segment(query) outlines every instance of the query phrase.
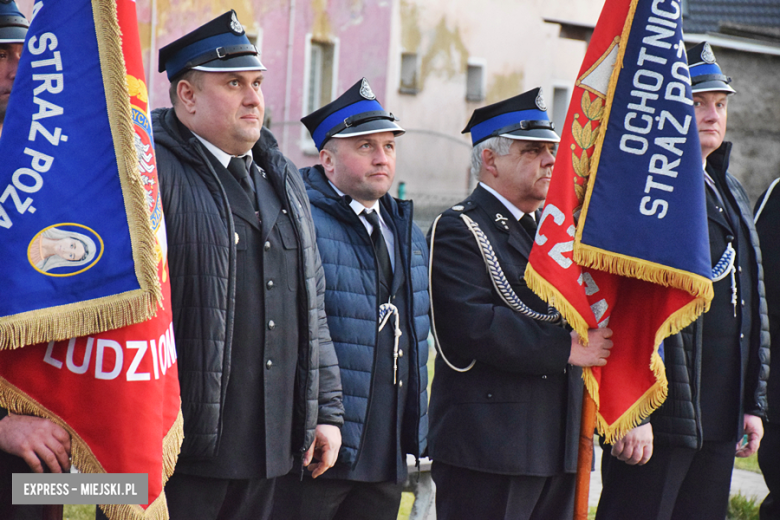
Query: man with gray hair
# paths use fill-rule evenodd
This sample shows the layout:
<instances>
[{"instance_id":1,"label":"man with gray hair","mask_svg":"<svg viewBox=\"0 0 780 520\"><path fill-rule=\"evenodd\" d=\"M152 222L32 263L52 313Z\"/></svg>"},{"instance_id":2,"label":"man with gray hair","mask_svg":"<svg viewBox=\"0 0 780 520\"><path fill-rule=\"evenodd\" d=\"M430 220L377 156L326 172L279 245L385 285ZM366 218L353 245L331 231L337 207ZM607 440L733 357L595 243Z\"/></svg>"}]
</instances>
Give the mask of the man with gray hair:
<instances>
[{"instance_id":1,"label":"man with gray hair","mask_svg":"<svg viewBox=\"0 0 780 520\"><path fill-rule=\"evenodd\" d=\"M536 229L535 213L547 195L558 137L548 116L539 87L523 94L476 110L464 132L471 132L473 145L472 170L480 182L473 194L438 217L429 234L431 275L431 319L439 350L430 403L429 457L433 459L432 474L437 487L437 518L444 520L467 518L505 518L560 519L572 517L583 382L580 367L605 365L612 345L610 328L589 330L587 348L576 333L570 333L560 325L560 316L526 286L524 274Z\"/></svg>"}]
</instances>

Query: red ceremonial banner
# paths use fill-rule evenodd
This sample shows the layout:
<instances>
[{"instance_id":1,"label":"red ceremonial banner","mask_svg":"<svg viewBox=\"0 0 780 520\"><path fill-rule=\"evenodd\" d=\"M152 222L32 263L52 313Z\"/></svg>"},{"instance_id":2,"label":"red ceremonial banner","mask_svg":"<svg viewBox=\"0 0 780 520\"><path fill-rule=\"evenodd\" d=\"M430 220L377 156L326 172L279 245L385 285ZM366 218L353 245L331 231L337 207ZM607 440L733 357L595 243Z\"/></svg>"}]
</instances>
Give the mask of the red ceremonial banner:
<instances>
[{"instance_id":1,"label":"red ceremonial banner","mask_svg":"<svg viewBox=\"0 0 780 520\"><path fill-rule=\"evenodd\" d=\"M72 464L81 473L144 473L148 475L148 505L100 505L111 520L164 520L169 518L164 493L165 482L173 472L183 437L176 350L173 331L164 219L158 193L157 174L147 102L147 95L134 0L116 0L115 5L121 36L138 164L139 180L145 188L151 226L157 238L158 275L162 288L162 298L155 317L145 322L85 337L0 351L0 406L16 414L34 415L49 419L67 430L72 438ZM101 7L113 9L114 1L101 2Z\"/></svg>"},{"instance_id":2,"label":"red ceremonial banner","mask_svg":"<svg viewBox=\"0 0 780 520\"><path fill-rule=\"evenodd\" d=\"M629 253L638 249L679 252L683 256L693 251L693 244L681 243L683 228L675 213L654 215L642 210L642 191L656 155L629 149L620 163L603 158L605 135L624 135L637 127L636 121L651 121L642 134L674 131L664 124L664 117L651 117L645 111L668 115L661 103L668 103L673 89L660 87L672 75L649 70L649 65L663 64L675 72L677 63L657 56L660 50L675 53L687 75L679 9L663 11L651 0L606 0L577 79L564 127L550 187L525 275L530 288L559 310L581 337L587 339L587 329L610 326L614 345L606 366L584 369L585 386L596 404L598 431L612 444L663 403L667 394L667 381L660 347L664 338L688 325L708 307L713 292L709 278ZM635 85L615 94L621 72L628 69L626 77L636 82L635 63L623 63L627 47L643 45L638 62L647 64L636 75L651 75L658 81L659 94L650 93L636 111L613 102L620 93L623 100L639 90ZM585 220L596 222L590 228L609 240L626 235L609 250L595 248L582 241ZM643 186L629 193L622 185L602 182L599 194L602 207L597 207L592 196L597 173L604 179L637 179ZM681 199L705 196L702 183L691 182L690 193L678 186L665 189ZM608 213L602 209L630 201L630 211L616 217L611 214L609 222L595 221L592 215ZM654 141L688 143L698 154L698 140L686 133ZM679 179L695 179L701 175L699 155L694 169L679 172ZM674 87L685 93L684 75L676 72ZM691 100L677 94L673 99L675 106L687 106ZM662 225L673 230L664 236L653 227ZM640 36L629 43L633 23ZM643 38L640 30L648 29L651 35ZM700 214L706 234L706 216ZM645 137L628 135L638 141ZM710 260L707 246L705 262Z\"/></svg>"}]
</instances>

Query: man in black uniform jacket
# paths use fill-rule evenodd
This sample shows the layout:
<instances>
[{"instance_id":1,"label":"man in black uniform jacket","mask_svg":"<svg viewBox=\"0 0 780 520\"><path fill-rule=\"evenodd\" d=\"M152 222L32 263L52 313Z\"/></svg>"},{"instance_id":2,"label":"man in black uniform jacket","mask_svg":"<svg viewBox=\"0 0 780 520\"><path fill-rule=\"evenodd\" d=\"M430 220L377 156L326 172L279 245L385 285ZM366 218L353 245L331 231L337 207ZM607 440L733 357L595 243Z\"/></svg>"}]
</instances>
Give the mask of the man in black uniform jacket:
<instances>
[{"instance_id":1,"label":"man in black uniform jacket","mask_svg":"<svg viewBox=\"0 0 780 520\"><path fill-rule=\"evenodd\" d=\"M470 131L473 140L472 173L481 182L468 198L439 216L429 234L432 276L432 323L438 336L440 353L437 358L430 405L429 457L433 459L432 474L437 487L437 516L440 520L526 518L545 520L572 518L574 488L583 385L580 366L604 366L612 344L610 329L589 330L589 347L583 347L576 334L545 320L549 307L528 288L523 278L536 227L534 214L547 195L557 138L539 88L475 111L464 133ZM491 244L506 280L492 280L475 237L466 222L476 223ZM507 285L530 309L516 310L494 289L494 283Z\"/></svg>"},{"instance_id":2,"label":"man in black uniform jacket","mask_svg":"<svg viewBox=\"0 0 780 520\"><path fill-rule=\"evenodd\" d=\"M313 469L320 472L332 466L338 453L343 412L338 368L324 313L324 279L305 188L296 167L280 152L272 134L262 126L264 107L261 85L265 69L232 10L160 50L160 69L168 72L173 108L153 112L156 153L168 237L173 316L181 387L185 438L177 466L165 489L172 519L265 519L270 515L275 478L291 471L295 453L308 465L316 449L319 461Z\"/></svg>"},{"instance_id":3,"label":"man in black uniform jacket","mask_svg":"<svg viewBox=\"0 0 780 520\"><path fill-rule=\"evenodd\" d=\"M726 516L734 456L746 457L756 452L763 433L761 418L766 410L766 380L768 373L768 328L760 253L748 198L739 182L727 172L731 143L723 141L726 130L728 98L735 92L729 84L731 79L723 74L708 43L704 42L688 51L696 124L703 158L710 247L713 266L723 259L724 269L713 269L714 298L709 311L680 333L664 340L664 356L669 392L665 403L651 415L646 423L632 430L611 447L605 445L602 463L603 490L596 519L714 519ZM748 442L741 442L744 432Z\"/></svg>"},{"instance_id":4,"label":"man in black uniform jacket","mask_svg":"<svg viewBox=\"0 0 780 520\"><path fill-rule=\"evenodd\" d=\"M768 304L770 330L773 348L769 379L767 387L767 397L769 409L763 423L765 434L758 453L758 462L769 490L769 494L760 505L760 520L780 520L780 454L780 352L780 285L780 186L780 179L776 179L759 200L756 206L755 226L761 241L762 260L764 268L767 304Z\"/></svg>"}]
</instances>

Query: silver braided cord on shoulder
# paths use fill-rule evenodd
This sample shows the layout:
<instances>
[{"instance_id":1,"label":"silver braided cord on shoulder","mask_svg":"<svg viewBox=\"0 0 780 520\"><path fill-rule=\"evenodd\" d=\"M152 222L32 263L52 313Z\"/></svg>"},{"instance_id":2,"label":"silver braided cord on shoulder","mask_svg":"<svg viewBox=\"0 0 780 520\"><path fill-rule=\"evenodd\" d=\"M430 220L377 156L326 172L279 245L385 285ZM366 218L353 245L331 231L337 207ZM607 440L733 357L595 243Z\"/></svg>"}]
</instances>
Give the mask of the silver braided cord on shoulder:
<instances>
[{"instance_id":1,"label":"silver braided cord on shoulder","mask_svg":"<svg viewBox=\"0 0 780 520\"><path fill-rule=\"evenodd\" d=\"M524 304L513 290L500 265L493 249L488 239L476 223L465 214L461 214L460 217L474 236L479 250L482 256L494 287L505 304L515 311L535 320L546 322L555 322L561 319L560 313L554 309L551 313L545 314L534 311ZM447 359L442 350L437 334L436 329L432 290L432 271L434 252L435 233L437 224L442 215L438 215L434 221L431 232L430 256L429 261L429 290L431 325L435 348L447 366L458 372L466 372L475 366L476 360L472 360L468 366L464 368L456 367Z\"/></svg>"},{"instance_id":2,"label":"silver braided cord on shoulder","mask_svg":"<svg viewBox=\"0 0 780 520\"><path fill-rule=\"evenodd\" d=\"M431 330L434 340L434 345L437 352L448 367L455 371L463 373L472 369L477 360L472 360L466 368L461 368L454 365L448 360L443 351L437 336L434 309L432 289L432 270L434 254L435 234L437 225L442 215L437 216L432 225L429 252L429 277L428 282L429 300L431 324Z\"/></svg>"},{"instance_id":3,"label":"silver braided cord on shoulder","mask_svg":"<svg viewBox=\"0 0 780 520\"><path fill-rule=\"evenodd\" d=\"M561 319L561 314L555 309L546 314L537 312L528 307L517 295L512 288L503 271L499 263L491 244L476 222L471 219L465 214L461 214L460 216L474 236L489 272L491 280L494 286L504 302L512 309L524 315L537 321L550 322L555 322Z\"/></svg>"}]
</instances>

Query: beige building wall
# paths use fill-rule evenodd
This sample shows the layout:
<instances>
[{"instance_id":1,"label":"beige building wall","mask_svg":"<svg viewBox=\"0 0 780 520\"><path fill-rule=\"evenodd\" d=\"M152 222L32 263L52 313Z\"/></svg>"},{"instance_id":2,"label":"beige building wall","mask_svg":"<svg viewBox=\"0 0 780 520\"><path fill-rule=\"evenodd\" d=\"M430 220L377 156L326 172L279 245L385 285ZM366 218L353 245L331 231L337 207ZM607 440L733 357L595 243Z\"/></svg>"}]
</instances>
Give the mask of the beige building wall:
<instances>
[{"instance_id":1,"label":"beige building wall","mask_svg":"<svg viewBox=\"0 0 780 520\"><path fill-rule=\"evenodd\" d=\"M405 182L407 198L415 199L416 219L425 223L444 208L464 198L475 185L469 177L470 136L460 134L474 109L521 93L537 86L543 87L550 114L565 109L586 49L584 42L559 38L560 25L543 22L545 18L593 25L598 18L604 0L522 0L486 0L479 2L467 0L395 0L388 64L387 91L381 100L386 108L398 116L407 134L399 138L396 183ZM417 93L404 93L400 89L402 78L402 53L417 54ZM483 92L480 100L466 100L468 65L483 67ZM566 90L566 95L559 91L558 107L554 106L555 88Z\"/></svg>"}]
</instances>

